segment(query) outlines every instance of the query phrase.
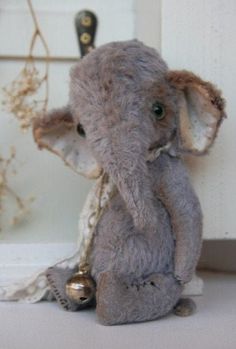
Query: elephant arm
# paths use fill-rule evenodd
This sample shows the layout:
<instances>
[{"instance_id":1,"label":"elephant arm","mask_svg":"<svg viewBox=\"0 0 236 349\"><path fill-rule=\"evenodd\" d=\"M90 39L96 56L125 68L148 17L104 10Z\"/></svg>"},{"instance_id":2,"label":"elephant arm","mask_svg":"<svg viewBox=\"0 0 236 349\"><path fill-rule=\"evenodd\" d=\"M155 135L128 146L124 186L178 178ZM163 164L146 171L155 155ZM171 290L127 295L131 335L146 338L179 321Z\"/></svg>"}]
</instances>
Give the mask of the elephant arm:
<instances>
[{"instance_id":1,"label":"elephant arm","mask_svg":"<svg viewBox=\"0 0 236 349\"><path fill-rule=\"evenodd\" d=\"M200 204L189 180L188 174L181 160L177 158L172 158L168 155L162 156L161 171L161 183L159 193L160 197L170 216L171 224L175 238L175 253L174 257L175 269L175 275L180 283L185 283L191 280L197 264L200 255L202 242L202 216Z\"/></svg>"}]
</instances>

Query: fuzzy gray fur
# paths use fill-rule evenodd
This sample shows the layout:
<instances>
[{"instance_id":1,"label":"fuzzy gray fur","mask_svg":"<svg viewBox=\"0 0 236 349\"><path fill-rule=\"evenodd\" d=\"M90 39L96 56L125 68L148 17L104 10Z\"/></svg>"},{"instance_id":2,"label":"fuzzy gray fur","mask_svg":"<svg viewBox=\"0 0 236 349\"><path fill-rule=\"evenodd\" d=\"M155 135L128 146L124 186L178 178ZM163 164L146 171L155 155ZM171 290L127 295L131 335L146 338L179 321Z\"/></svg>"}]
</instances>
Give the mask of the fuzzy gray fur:
<instances>
[{"instance_id":1,"label":"fuzzy gray fur","mask_svg":"<svg viewBox=\"0 0 236 349\"><path fill-rule=\"evenodd\" d=\"M85 130L87 144L97 161L117 185L118 190L97 225L91 256L91 273L97 284L97 312L100 322L107 325L141 321L155 319L168 313L176 304L182 292L183 284L191 280L200 254L202 231L202 216L199 202L189 181L188 175L181 158L181 137L179 128L180 108L180 95L183 96L184 84L190 76L185 72L179 72L178 79L174 76L170 80L168 68L157 52L137 41L128 41L105 45L93 51L80 61L71 71L71 81L69 107L75 126L80 122ZM147 156L151 149L165 145L169 141L173 142L169 154L163 153L152 163L147 162ZM157 121L152 110L152 106L158 100L165 108L165 116L163 120ZM213 103L207 89L210 87L220 101L220 97L212 85L207 84L202 96L210 104L217 116L220 112ZM199 79L191 74L191 88L199 85ZM211 144L215 137L215 129Z\"/></svg>"}]
</instances>

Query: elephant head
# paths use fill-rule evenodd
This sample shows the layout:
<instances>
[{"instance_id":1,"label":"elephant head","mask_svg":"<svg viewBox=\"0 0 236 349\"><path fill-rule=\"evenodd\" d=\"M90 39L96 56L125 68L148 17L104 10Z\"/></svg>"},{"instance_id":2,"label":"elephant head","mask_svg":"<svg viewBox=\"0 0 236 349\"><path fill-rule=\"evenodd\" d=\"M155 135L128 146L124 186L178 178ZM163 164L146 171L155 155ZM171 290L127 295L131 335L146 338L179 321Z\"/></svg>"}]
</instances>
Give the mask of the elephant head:
<instances>
[{"instance_id":1,"label":"elephant head","mask_svg":"<svg viewBox=\"0 0 236 349\"><path fill-rule=\"evenodd\" d=\"M224 102L219 92L214 86L191 73L186 71L170 71L166 64L155 50L147 47L137 40L107 44L91 52L72 68L71 73L70 93L68 106L60 109L56 109L36 120L34 127L34 137L39 146L53 151L78 172L90 178L98 178L104 170L110 176L116 185L133 219L135 226L141 230L148 226L158 224L155 220L155 208L147 162L148 154L156 148L161 147L171 141L172 147L171 151L180 154L186 152L198 155L206 153L216 137L219 126L224 116Z\"/></svg>"}]
</instances>

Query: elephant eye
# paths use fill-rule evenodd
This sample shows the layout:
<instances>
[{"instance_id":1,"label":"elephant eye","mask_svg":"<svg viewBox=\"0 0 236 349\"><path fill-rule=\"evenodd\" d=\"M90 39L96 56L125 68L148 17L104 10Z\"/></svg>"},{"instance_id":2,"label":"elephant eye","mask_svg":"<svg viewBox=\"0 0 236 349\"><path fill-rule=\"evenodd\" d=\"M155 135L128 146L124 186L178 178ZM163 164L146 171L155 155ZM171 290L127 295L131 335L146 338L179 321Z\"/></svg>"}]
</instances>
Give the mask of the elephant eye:
<instances>
[{"instance_id":1,"label":"elephant eye","mask_svg":"<svg viewBox=\"0 0 236 349\"><path fill-rule=\"evenodd\" d=\"M83 126L79 123L77 126L77 130L78 134L82 137L85 137L86 136Z\"/></svg>"},{"instance_id":2,"label":"elephant eye","mask_svg":"<svg viewBox=\"0 0 236 349\"><path fill-rule=\"evenodd\" d=\"M159 102L155 102L152 106L152 110L155 115L155 118L158 120L162 120L164 118L165 114L165 110L164 106L160 103Z\"/></svg>"}]
</instances>

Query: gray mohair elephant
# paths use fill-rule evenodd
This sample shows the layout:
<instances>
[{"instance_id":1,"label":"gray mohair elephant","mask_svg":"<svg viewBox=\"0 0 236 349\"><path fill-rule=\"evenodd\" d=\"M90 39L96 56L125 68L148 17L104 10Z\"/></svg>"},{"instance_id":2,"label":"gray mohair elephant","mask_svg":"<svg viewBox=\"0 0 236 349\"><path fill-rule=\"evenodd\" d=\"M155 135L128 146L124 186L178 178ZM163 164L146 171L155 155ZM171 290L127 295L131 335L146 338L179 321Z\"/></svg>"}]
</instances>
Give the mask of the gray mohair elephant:
<instances>
[{"instance_id":1,"label":"gray mohair elephant","mask_svg":"<svg viewBox=\"0 0 236 349\"><path fill-rule=\"evenodd\" d=\"M77 63L71 70L71 81L68 107L53 110L36 121L34 127L34 136L40 147L47 148L63 158L65 162L89 178L98 178L103 170L116 183L117 191L97 224L90 257L91 274L96 282L96 310L100 322L104 324L116 324L145 321L159 318L172 310L180 298L184 284L192 279L200 253L202 238L202 215L200 205L189 179L187 171L181 158L183 154L201 155L206 153L214 141L224 115L224 102L219 91L211 84L186 71L170 71L165 63L157 52L137 41L131 41L110 43L94 50ZM168 149L149 162L150 154L169 144Z\"/></svg>"}]
</instances>

